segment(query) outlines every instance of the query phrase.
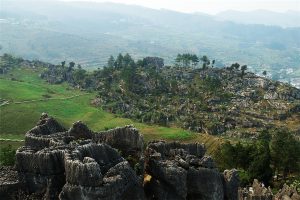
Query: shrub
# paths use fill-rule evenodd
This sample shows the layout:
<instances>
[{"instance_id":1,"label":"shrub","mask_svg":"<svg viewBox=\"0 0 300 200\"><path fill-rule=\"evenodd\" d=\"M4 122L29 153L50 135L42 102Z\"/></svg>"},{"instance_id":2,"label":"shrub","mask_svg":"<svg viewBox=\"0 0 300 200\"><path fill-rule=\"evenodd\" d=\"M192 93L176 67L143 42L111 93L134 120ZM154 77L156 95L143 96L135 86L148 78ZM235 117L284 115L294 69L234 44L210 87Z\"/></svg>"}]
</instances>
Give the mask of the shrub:
<instances>
[{"instance_id":1,"label":"shrub","mask_svg":"<svg viewBox=\"0 0 300 200\"><path fill-rule=\"evenodd\" d=\"M15 164L15 156L16 150L12 148L12 146L10 145L9 145L2 147L0 150L0 164L6 166L11 166Z\"/></svg>"}]
</instances>

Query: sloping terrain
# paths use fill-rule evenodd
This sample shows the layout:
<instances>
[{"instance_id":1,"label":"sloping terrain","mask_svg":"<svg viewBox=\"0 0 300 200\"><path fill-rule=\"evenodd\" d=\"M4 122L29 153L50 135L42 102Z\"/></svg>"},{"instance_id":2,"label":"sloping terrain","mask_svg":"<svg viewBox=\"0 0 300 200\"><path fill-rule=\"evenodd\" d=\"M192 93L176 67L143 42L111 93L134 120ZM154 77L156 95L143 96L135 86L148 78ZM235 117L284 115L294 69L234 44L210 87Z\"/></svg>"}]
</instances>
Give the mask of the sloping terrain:
<instances>
[{"instance_id":1,"label":"sloping terrain","mask_svg":"<svg viewBox=\"0 0 300 200\"><path fill-rule=\"evenodd\" d=\"M152 57L147 57L142 60L135 61L128 53L122 57L121 53L115 60L111 57L108 63L108 67L91 72L87 72L83 69L70 66L64 66L58 65L50 67L40 76L51 83L69 83L71 86L97 92L97 98L93 101L95 105L102 108L106 111L143 122L168 126L174 125L188 130L215 135L222 135L241 138L256 138L262 131L275 129L283 127L289 131L299 135L300 128L299 124L300 120L299 110L300 106L300 90L290 85L277 81L273 81L265 77L258 76L248 71L246 65L240 66L237 62L228 67L216 68L210 64L209 58L202 68L184 64L177 63L177 66L163 66L163 62L159 64L160 58Z\"/></svg>"},{"instance_id":2,"label":"sloping terrain","mask_svg":"<svg viewBox=\"0 0 300 200\"><path fill-rule=\"evenodd\" d=\"M11 144L15 147L20 146L23 142L16 142L24 140L24 135L30 128L34 126L38 117L44 112L49 113L65 126L70 126L74 122L80 120L84 122L93 129L98 131L102 130L106 130L114 127L132 124L140 130L146 141L157 139L176 140L190 142L195 141L208 143L208 151L214 151L222 141L209 135L201 135L175 127L165 127L154 125L148 125L114 115L93 106L90 102L95 98L96 93L89 93L71 88L66 84L59 84L55 85L49 84L39 77L40 73L46 68L37 67L29 67L23 65L15 68L8 73L0 75L0 134L1 146L7 144Z\"/></svg>"}]
</instances>

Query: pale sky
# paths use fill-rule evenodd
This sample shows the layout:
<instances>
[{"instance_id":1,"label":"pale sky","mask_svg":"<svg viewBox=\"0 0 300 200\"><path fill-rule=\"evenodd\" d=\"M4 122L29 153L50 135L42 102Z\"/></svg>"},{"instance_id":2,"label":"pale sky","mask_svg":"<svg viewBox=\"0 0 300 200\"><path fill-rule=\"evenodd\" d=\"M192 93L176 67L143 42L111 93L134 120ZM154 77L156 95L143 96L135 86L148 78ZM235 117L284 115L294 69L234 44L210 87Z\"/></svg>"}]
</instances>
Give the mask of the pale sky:
<instances>
[{"instance_id":1,"label":"pale sky","mask_svg":"<svg viewBox=\"0 0 300 200\"><path fill-rule=\"evenodd\" d=\"M260 9L275 11L280 12L284 12L288 10L295 10L300 11L300 0L63 0L66 1L80 1L113 2L127 4L141 5L142 6L158 9L162 8L172 10L183 12L202 12L206 13L213 14L226 10L231 10L248 11Z\"/></svg>"}]
</instances>

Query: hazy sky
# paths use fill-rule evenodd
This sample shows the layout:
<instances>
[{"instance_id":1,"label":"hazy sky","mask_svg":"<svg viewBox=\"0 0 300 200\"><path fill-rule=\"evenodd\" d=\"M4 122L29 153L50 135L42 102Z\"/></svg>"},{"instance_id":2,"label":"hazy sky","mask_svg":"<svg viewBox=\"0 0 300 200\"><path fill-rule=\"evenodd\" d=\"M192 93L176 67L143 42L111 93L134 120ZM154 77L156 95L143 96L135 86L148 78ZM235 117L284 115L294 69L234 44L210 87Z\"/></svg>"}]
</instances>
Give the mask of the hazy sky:
<instances>
[{"instance_id":1,"label":"hazy sky","mask_svg":"<svg viewBox=\"0 0 300 200\"><path fill-rule=\"evenodd\" d=\"M300 0L64 0L67 1L88 1L109 2L113 2L139 5L152 8L162 8L174 10L184 12L203 12L207 13L214 14L221 11L228 10L234 10L247 11L259 9L263 9L268 10L282 12L289 10L295 10L300 11Z\"/></svg>"}]
</instances>

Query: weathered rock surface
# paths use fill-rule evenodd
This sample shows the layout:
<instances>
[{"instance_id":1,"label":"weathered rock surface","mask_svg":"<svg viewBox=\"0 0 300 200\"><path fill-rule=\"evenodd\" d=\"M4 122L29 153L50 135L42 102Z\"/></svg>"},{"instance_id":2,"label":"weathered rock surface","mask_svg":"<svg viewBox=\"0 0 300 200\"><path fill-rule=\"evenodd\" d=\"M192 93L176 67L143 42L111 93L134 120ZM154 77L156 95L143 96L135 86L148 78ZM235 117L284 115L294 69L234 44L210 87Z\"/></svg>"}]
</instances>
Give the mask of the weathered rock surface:
<instances>
[{"instance_id":1,"label":"weathered rock surface","mask_svg":"<svg viewBox=\"0 0 300 200\"><path fill-rule=\"evenodd\" d=\"M226 181L226 185L222 174L218 172L211 158L203 155L205 154L205 149L204 145L195 143L195 144L166 143L163 141L157 141L149 144L146 151L146 173L151 176L151 180L145 184L147 195L155 199L193 199L214 200L227 199L228 195L233 199L237 199L237 192L233 195L233 191L237 191L238 186L235 181Z\"/></svg>"},{"instance_id":2,"label":"weathered rock surface","mask_svg":"<svg viewBox=\"0 0 300 200\"><path fill-rule=\"evenodd\" d=\"M16 153L16 171L13 172L19 175L8 181L1 179L0 186L0 198L5 197L5 199L108 199L145 199L142 183L135 171L114 147L120 147L120 151L130 149L138 151L135 155L137 159L142 160L143 141L142 137L137 130L132 127L119 128L106 132L96 133L88 129L86 125L79 121L74 123L72 127L68 130L64 128L54 119L45 114L43 114L36 127L27 132L25 138L25 146L18 149ZM126 154L131 155L131 150ZM122 144L127 144L124 146L118 146Z\"/></svg>"},{"instance_id":3,"label":"weathered rock surface","mask_svg":"<svg viewBox=\"0 0 300 200\"><path fill-rule=\"evenodd\" d=\"M99 144L91 143L79 147L65 156L66 178L66 182L59 196L62 199L129 199L144 199L143 189L134 171L130 166L128 162L123 159L116 150L105 144Z\"/></svg>"},{"instance_id":4,"label":"weathered rock surface","mask_svg":"<svg viewBox=\"0 0 300 200\"><path fill-rule=\"evenodd\" d=\"M0 199L43 199L52 200L59 199L63 200L98 199L109 200L113 199L117 200L170 199L174 200L178 199L233 200L237 199L238 179L236 170L225 171L224 174L218 172L214 162L210 156L205 155L205 146L197 143L191 144L182 144L177 142L167 143L163 141L150 142L144 155L144 141L138 130L131 126L127 126L97 133L92 131L83 123L79 121L74 123L68 131L54 119L44 113L36 126L26 133L25 146L18 149L16 153L16 164L15 169L0 168ZM144 183L144 164L146 164L146 173L152 178Z\"/></svg>"},{"instance_id":5,"label":"weathered rock surface","mask_svg":"<svg viewBox=\"0 0 300 200\"><path fill-rule=\"evenodd\" d=\"M17 199L17 196L18 198L20 192L19 187L20 189L20 183L18 179L18 175L16 170L11 167L0 166L0 199Z\"/></svg>"},{"instance_id":6,"label":"weathered rock surface","mask_svg":"<svg viewBox=\"0 0 300 200\"><path fill-rule=\"evenodd\" d=\"M283 188L275 195L275 200L300 200L300 193L299 195L295 187L289 187L288 185L284 184Z\"/></svg>"},{"instance_id":7,"label":"weathered rock surface","mask_svg":"<svg viewBox=\"0 0 300 200\"><path fill-rule=\"evenodd\" d=\"M236 200L238 199L238 195L239 180L238 171L234 169L232 170L225 170L223 174L224 175L224 179L225 195L224 193L225 199L230 200Z\"/></svg>"},{"instance_id":8,"label":"weathered rock surface","mask_svg":"<svg viewBox=\"0 0 300 200\"><path fill-rule=\"evenodd\" d=\"M281 190L275 195L273 195L273 194L270 187L267 188L257 180L255 179L253 183L252 187L248 188L239 189L239 199L242 200L300 200L300 196L297 191L294 187L289 187L289 186L285 184Z\"/></svg>"}]
</instances>

